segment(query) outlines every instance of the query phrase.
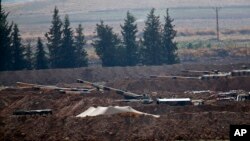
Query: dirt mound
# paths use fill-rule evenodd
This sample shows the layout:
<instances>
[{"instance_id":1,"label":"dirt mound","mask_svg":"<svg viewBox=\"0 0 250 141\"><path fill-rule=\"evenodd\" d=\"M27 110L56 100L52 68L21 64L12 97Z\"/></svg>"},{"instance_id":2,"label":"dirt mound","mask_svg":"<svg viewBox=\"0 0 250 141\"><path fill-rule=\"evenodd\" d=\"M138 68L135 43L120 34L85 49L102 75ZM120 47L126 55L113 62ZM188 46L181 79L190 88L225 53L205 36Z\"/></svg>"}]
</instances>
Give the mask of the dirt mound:
<instances>
[{"instance_id":1,"label":"dirt mound","mask_svg":"<svg viewBox=\"0 0 250 141\"><path fill-rule=\"evenodd\" d=\"M114 83L110 83L109 85L110 85L117 88L123 88L132 91L148 91L146 92L158 91L163 92L161 91L180 92L191 90L195 91L202 90L226 91L233 90L244 89L242 90L250 91L250 81L250 77L233 77L231 78L223 78L215 80L202 80L182 79L163 78L151 79L144 79L146 78L139 79L121 80Z\"/></svg>"},{"instance_id":2,"label":"dirt mound","mask_svg":"<svg viewBox=\"0 0 250 141\"><path fill-rule=\"evenodd\" d=\"M242 64L230 65L183 65L144 67L126 67L104 68L88 68L34 71L4 72L0 72L0 85L13 84L17 81L21 81L42 84L55 84L62 87L81 87L82 84L76 84L75 80L79 78L94 82L105 82L105 85L129 91L140 94L150 94L154 100L158 97L164 97L168 98L173 97L197 99L201 99L205 100L205 105L197 106L170 106L162 104L159 105L155 102L151 104L144 104L137 102L121 102L122 96L110 91L93 91L88 94L63 94L55 90L41 90L29 88L22 89L12 88L4 89L0 90L0 140L99 140L103 141L110 140L196 140L203 139L207 140L211 139L222 140L229 139L229 128L231 124L250 124L250 101L241 102L229 101L216 101L214 96L220 91L228 91L234 89L238 90L240 89L247 93L250 89L250 78L246 77L230 77L226 79L208 80L172 79L167 78L153 79L148 77L151 75L185 75L181 70L187 69L194 70L215 70L228 71L239 68ZM120 114L109 116L103 116L80 118L74 117L92 106L129 106L139 111L156 115L160 115L160 118L154 118L149 116L130 114ZM33 110L40 109L53 109L53 115L43 116L13 116L12 113L19 109ZM211 90L214 92L208 93L184 93L189 90Z\"/></svg>"},{"instance_id":3,"label":"dirt mound","mask_svg":"<svg viewBox=\"0 0 250 141\"><path fill-rule=\"evenodd\" d=\"M7 138L12 140L16 140L20 139L25 140L94 140L119 140L123 139L132 140L173 140L208 139L219 139L221 140L228 139L229 128L229 124L250 124L250 122L245 120L250 116L250 114L248 113L218 112L206 112L202 113L184 113L178 114L174 113L169 115L163 116L158 119L153 118L149 116L124 116L120 115L108 116L88 117L83 119L82 118L68 117L58 117L54 116L48 117L23 117L19 118L11 117L4 121L4 134L1 138Z\"/></svg>"},{"instance_id":4,"label":"dirt mound","mask_svg":"<svg viewBox=\"0 0 250 141\"><path fill-rule=\"evenodd\" d=\"M229 139L229 124L250 124L249 115L250 117L250 102L215 102L201 106L174 106L152 104L146 105L139 103L127 103L117 102L114 100L122 98L122 97L113 93L104 93L96 92L84 95L78 95L62 94L56 91L46 91L27 89L23 90L15 89L10 90L4 90L0 91L0 101L5 104L0 107L0 140L82 140L119 140L123 139L130 140L179 140L214 139L221 139L219 140ZM154 118L150 116L121 114L109 116L103 116L80 118L74 117L92 106L111 106L109 105L130 106L137 110L148 113L161 115L161 118ZM12 112L18 109L42 109L44 108L53 109L53 115L45 116L26 116L20 117L12 116ZM173 94L180 95L185 94L170 92ZM194 99L199 95L193 95Z\"/></svg>"},{"instance_id":5,"label":"dirt mound","mask_svg":"<svg viewBox=\"0 0 250 141\"><path fill-rule=\"evenodd\" d=\"M121 79L128 79L133 78L137 79L142 78L147 78L151 75L184 75L181 71L186 69L191 70L202 70L206 71L209 70L213 70L230 71L234 69L239 69L243 64L239 64L221 65L217 65L209 64L211 65L193 64L179 64L175 65L155 66L146 66L124 67L105 67L107 68L99 67L80 68L72 69L56 69L42 70L18 71L10 72L12 71L6 72L0 72L0 85L15 85L16 82L22 82L42 84L49 85L49 84L68 83L75 83L77 79L83 79L89 81L95 82L102 81L109 82L113 82L117 81ZM246 66L250 66L250 64L244 64Z\"/></svg>"}]
</instances>

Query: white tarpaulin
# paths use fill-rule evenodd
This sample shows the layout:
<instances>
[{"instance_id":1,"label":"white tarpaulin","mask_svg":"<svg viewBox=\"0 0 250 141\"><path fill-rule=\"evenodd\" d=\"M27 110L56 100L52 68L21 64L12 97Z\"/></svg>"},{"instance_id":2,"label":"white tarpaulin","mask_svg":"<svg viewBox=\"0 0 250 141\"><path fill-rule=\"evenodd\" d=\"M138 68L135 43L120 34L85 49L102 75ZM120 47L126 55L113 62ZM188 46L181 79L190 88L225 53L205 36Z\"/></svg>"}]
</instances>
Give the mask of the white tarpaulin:
<instances>
[{"instance_id":1,"label":"white tarpaulin","mask_svg":"<svg viewBox=\"0 0 250 141\"><path fill-rule=\"evenodd\" d=\"M92 116L105 115L109 115L123 113L134 113L138 114L149 115L157 118L161 116L157 115L154 115L146 113L141 112L136 110L129 106L122 106L124 107L116 106L110 106L108 107L100 107L94 108L96 107L91 107L84 112L76 116L77 117L83 117Z\"/></svg>"}]
</instances>

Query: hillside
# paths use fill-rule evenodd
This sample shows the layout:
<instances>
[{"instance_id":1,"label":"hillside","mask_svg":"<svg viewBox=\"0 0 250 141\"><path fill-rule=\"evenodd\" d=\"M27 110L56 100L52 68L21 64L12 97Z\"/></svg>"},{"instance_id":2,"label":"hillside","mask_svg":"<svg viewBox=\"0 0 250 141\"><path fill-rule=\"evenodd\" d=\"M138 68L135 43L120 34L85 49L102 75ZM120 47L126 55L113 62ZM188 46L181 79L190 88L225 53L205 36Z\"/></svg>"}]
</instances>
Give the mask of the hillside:
<instances>
[{"instance_id":1,"label":"hillside","mask_svg":"<svg viewBox=\"0 0 250 141\"><path fill-rule=\"evenodd\" d=\"M56 4L62 11L69 13L70 12L84 11L86 12L100 10L100 11L104 10L123 9L129 9L150 8L154 7L156 8L160 8L187 7L213 7L218 6L222 7L229 6L240 6L244 5L245 6L250 5L250 2L247 0L219 0L221 1L215 0L159 0L155 1L149 0L137 0L135 5L135 0L83 0L85 1L74 0L30 0L27 2L23 1L25 2L18 1L20 2L12 2L6 3L6 8L7 6L8 10L13 11L13 14L17 14L29 12L36 13L50 13L51 9L53 9Z\"/></svg>"},{"instance_id":2,"label":"hillside","mask_svg":"<svg viewBox=\"0 0 250 141\"><path fill-rule=\"evenodd\" d=\"M162 21L166 8L170 8L170 14L175 20L176 29L180 32L192 32L215 32L215 12L213 7L223 7L220 11L221 25L222 23L221 29L223 32L229 29L239 30L240 29L249 29L249 21L250 17L248 13L250 12L250 2L246 0L219 0L221 1L213 0L160 0L156 1L148 0L137 0L135 5L135 0L86 0L82 1L76 0L37 0L29 2L5 3L4 4L5 9L10 12L9 20L14 21L19 24L22 35L25 38L31 38L44 35L47 31L50 25L52 13L55 6L59 7L62 18L65 14L69 14L73 27L80 23L84 24L85 34L92 35L95 30L95 26L101 19L112 26L116 32L120 32L120 24L122 24L126 12L129 10L136 16L140 33L144 26L144 22L149 11L153 7L157 9L156 14L161 16ZM187 37L177 38L180 40L191 40ZM194 37L194 39L204 39L204 37L198 37ZM205 39L214 37L209 34ZM243 37L246 38L250 38L248 34Z\"/></svg>"}]
</instances>

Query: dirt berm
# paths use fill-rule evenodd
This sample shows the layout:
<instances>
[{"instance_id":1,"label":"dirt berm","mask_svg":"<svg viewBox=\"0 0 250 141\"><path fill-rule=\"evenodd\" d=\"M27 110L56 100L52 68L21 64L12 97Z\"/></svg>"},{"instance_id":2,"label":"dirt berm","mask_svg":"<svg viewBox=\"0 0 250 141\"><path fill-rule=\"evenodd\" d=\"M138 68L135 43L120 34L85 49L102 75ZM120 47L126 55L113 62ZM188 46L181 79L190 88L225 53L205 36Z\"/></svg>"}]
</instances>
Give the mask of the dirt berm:
<instances>
[{"instance_id":1,"label":"dirt berm","mask_svg":"<svg viewBox=\"0 0 250 141\"><path fill-rule=\"evenodd\" d=\"M242 65L249 66L249 64L240 64L220 65L216 65L208 64L210 65L192 64L179 64L175 65L155 66L147 66L125 67L90 67L86 68L68 69L60 69L38 70L33 70L13 71L0 72L0 85L14 85L18 81L23 82L43 84L49 85L47 84L68 83L74 83L78 79L82 79L95 82L98 81L114 81L122 79L133 78L147 78L151 75L183 75L182 70L197 70L206 71L215 70L226 71L230 71L234 69L240 69Z\"/></svg>"},{"instance_id":2,"label":"dirt berm","mask_svg":"<svg viewBox=\"0 0 250 141\"><path fill-rule=\"evenodd\" d=\"M103 93L97 92L85 95L78 95L62 94L55 91L25 90L12 89L0 91L0 140L54 140L98 140L102 141L119 140L182 140L215 139L222 140L229 139L229 124L250 124L249 115L250 117L250 102L214 102L201 106L174 106L152 104L146 105L139 103L125 103L114 101L123 98L113 93ZM74 117L92 106L109 106L111 105L130 106L137 110L148 113L161 115L160 119L149 116L144 116L129 114L106 116L79 118ZM53 109L53 115L45 116L13 116L12 112L19 109L48 109Z\"/></svg>"},{"instance_id":3,"label":"dirt berm","mask_svg":"<svg viewBox=\"0 0 250 141\"><path fill-rule=\"evenodd\" d=\"M16 141L25 140L35 140L39 141L50 140L88 140L92 141L141 140L229 140L229 128L231 124L246 124L250 125L250 101L239 102L233 101L216 101L215 97L218 91L226 91L234 89L240 89L248 93L250 89L250 78L246 77L230 77L226 79L208 80L171 79L169 78L155 79L148 77L151 75L186 75L180 71L185 69L204 70L208 70L215 69L223 71L229 71L233 69L238 69L243 64L236 64L234 65L175 65L171 66L137 67L93 68L66 69L33 71L3 72L0 73L0 85L13 85L18 81L28 82L42 84L56 84L62 86L70 86L75 87L82 84L74 84L75 80L79 78L94 82L101 81L105 81L106 85L134 92L140 94L151 94L153 99L157 97L179 97L183 98L188 97L194 99L205 99L205 105L197 106L170 106L162 104L159 105L155 102L151 104L144 104L136 102L126 102L116 101L124 98L110 91L101 92L95 91L85 95L69 94L63 94L55 90L40 90L29 88L23 89L11 88L0 90L0 140L12 140ZM130 106L139 111L152 114L160 115L160 119L149 116L130 114L121 114L109 116L103 116L80 118L74 117L92 106ZM21 109L31 110L42 109L53 109L53 115L41 116L15 116L11 114L15 111ZM213 93L195 94L183 93L187 90L213 90Z\"/></svg>"}]
</instances>

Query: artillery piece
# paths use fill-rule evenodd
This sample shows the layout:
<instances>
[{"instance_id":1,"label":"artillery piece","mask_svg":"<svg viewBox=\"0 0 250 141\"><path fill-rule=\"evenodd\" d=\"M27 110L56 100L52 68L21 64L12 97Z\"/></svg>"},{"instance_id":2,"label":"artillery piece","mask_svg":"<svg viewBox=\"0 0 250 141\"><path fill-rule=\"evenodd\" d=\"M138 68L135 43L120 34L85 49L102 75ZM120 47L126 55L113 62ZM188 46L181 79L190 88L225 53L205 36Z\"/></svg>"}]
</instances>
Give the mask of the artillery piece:
<instances>
[{"instance_id":1,"label":"artillery piece","mask_svg":"<svg viewBox=\"0 0 250 141\"><path fill-rule=\"evenodd\" d=\"M79 79L78 78L77 82L80 83L86 84L94 87L98 90L111 91L117 92L115 93L121 95L126 99L126 102L138 100L139 101L143 101L143 103L152 103L153 101L149 95L143 94L144 95L134 93L127 91L122 90L114 88L101 85L87 81Z\"/></svg>"}]
</instances>

